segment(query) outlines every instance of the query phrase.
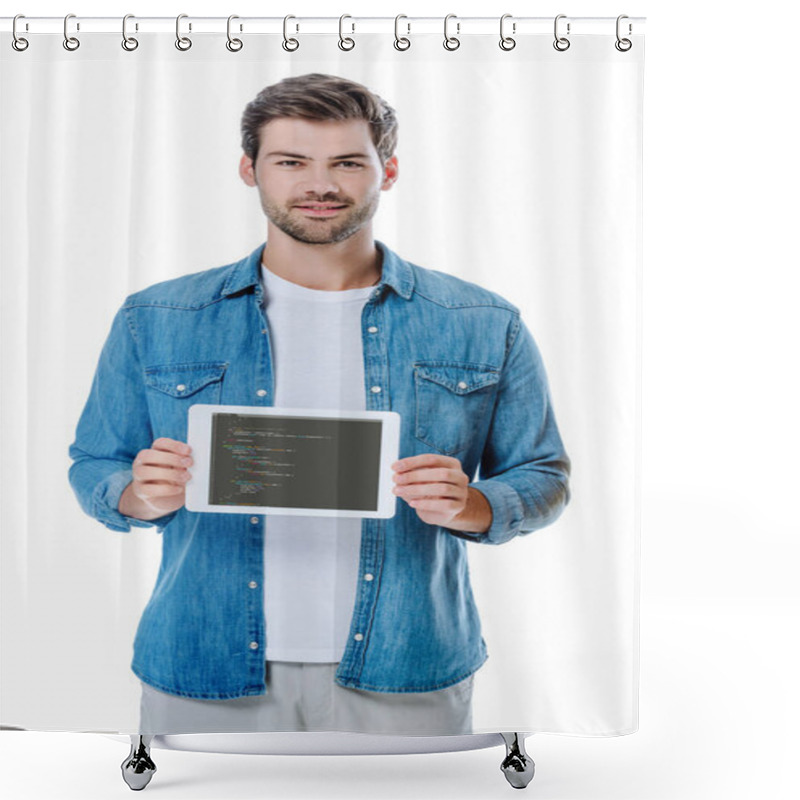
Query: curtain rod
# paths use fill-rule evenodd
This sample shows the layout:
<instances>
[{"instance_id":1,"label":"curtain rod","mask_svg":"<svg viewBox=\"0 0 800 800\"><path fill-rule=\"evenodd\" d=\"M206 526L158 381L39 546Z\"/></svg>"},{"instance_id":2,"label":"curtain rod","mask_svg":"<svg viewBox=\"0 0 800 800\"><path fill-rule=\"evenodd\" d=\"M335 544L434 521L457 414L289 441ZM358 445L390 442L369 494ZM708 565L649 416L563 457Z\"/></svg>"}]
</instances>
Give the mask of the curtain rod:
<instances>
[{"instance_id":1,"label":"curtain rod","mask_svg":"<svg viewBox=\"0 0 800 800\"><path fill-rule=\"evenodd\" d=\"M358 33L382 33L398 29L401 35L443 35L445 17L414 17L403 15L396 17L366 17L347 15L341 17L318 17L291 15L287 17L234 17L231 22L233 32L248 34L282 33L287 23L290 31L301 34ZM571 34L615 34L619 18L559 16L559 30ZM505 14L504 27L506 35L553 34L556 17L516 17ZM449 14L448 29L454 35L498 33L501 17L461 17ZM85 17L70 14L68 22L70 32L91 33L119 33L122 29L122 17ZM64 33L65 17L40 17L20 15L16 26L17 34ZM229 17L208 17L181 15L181 28L193 34L227 33ZM176 17L137 17L133 14L127 21L127 32L176 32ZM646 17L623 17L620 30L622 35L642 34ZM1 17L0 31L12 33L14 17Z\"/></svg>"}]
</instances>

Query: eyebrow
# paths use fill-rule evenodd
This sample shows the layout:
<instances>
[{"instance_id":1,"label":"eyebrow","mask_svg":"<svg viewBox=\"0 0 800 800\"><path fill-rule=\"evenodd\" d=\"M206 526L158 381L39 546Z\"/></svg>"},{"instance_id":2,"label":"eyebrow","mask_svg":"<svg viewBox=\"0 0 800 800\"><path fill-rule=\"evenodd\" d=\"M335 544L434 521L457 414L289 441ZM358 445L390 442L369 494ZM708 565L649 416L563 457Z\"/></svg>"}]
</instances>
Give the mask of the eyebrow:
<instances>
[{"instance_id":1,"label":"eyebrow","mask_svg":"<svg viewBox=\"0 0 800 800\"><path fill-rule=\"evenodd\" d=\"M265 157L280 156L306 160L315 160L312 158L305 155L287 152L277 151L272 151L274 152L267 153ZM362 153L351 153L332 157L328 160L341 160L351 158L357 158L368 159L369 155Z\"/></svg>"}]
</instances>

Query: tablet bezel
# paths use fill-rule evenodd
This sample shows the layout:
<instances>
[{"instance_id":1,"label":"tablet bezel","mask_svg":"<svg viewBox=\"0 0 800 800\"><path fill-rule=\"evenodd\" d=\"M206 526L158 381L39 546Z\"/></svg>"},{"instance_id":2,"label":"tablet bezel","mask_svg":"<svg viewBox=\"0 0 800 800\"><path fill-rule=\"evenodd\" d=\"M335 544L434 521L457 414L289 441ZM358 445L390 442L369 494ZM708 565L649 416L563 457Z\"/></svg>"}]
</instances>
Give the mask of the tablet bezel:
<instances>
[{"instance_id":1,"label":"tablet bezel","mask_svg":"<svg viewBox=\"0 0 800 800\"><path fill-rule=\"evenodd\" d=\"M237 513L255 515L273 514L336 517L390 518L395 514L397 497L393 492L393 471L390 465L399 458L400 414L393 411L312 409L269 406L247 406L195 404L189 408L187 442L192 449L193 465L189 468L190 478L186 485L185 506L188 511L199 512ZM212 418L216 413L280 417L308 417L320 419L381 420L380 470L378 482L378 508L374 510L318 509L291 508L272 506L239 506L210 504L208 500L210 476Z\"/></svg>"}]
</instances>

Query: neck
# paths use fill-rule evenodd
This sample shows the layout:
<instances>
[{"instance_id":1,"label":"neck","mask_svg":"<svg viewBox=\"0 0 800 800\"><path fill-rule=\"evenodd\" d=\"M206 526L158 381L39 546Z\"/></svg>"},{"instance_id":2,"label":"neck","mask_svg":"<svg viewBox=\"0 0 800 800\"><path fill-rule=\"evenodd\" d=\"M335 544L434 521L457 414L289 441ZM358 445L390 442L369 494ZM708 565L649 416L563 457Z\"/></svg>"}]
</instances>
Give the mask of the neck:
<instances>
[{"instance_id":1,"label":"neck","mask_svg":"<svg viewBox=\"0 0 800 800\"><path fill-rule=\"evenodd\" d=\"M344 241L328 244L309 244L297 241L270 224L262 259L264 266L273 273L284 279L308 288L327 291L339 291L376 285L381 279L381 254L374 242L370 230L363 229Z\"/></svg>"}]
</instances>

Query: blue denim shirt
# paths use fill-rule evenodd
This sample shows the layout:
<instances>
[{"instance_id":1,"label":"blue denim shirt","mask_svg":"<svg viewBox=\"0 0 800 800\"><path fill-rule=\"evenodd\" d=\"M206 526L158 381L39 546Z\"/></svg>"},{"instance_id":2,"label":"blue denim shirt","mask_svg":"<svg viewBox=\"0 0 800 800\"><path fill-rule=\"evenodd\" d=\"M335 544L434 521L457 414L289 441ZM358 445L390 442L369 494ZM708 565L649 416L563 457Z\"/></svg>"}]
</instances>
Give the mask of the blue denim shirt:
<instances>
[{"instance_id":1,"label":"blue denim shirt","mask_svg":"<svg viewBox=\"0 0 800 800\"><path fill-rule=\"evenodd\" d=\"M569 461L557 429L540 354L516 306L495 293L449 274L411 264L376 240L382 258L381 279L362 310L362 331L366 408L401 413L400 458L431 452L455 457L492 507L492 526L484 533L466 533L424 523L400 497L392 519L363 518L359 574L374 577L359 581L348 642L335 676L339 686L393 693L433 691L455 684L476 671L488 657L468 574L467 542L500 544L554 522L568 501ZM114 317L71 448L69 480L84 511L114 531L153 526L162 534L162 557L156 583L135 635L132 670L141 680L165 692L188 697L216 699L265 694L266 627L262 592L264 535L270 516L178 511L149 522L125 516L117 510L121 494L131 479L133 458L160 436L187 441L187 411L193 403L273 406L274 388L269 332L260 277L261 246L239 262L161 282L128 296Z\"/></svg>"}]
</instances>

